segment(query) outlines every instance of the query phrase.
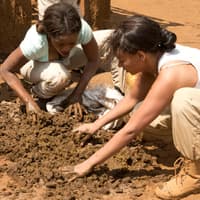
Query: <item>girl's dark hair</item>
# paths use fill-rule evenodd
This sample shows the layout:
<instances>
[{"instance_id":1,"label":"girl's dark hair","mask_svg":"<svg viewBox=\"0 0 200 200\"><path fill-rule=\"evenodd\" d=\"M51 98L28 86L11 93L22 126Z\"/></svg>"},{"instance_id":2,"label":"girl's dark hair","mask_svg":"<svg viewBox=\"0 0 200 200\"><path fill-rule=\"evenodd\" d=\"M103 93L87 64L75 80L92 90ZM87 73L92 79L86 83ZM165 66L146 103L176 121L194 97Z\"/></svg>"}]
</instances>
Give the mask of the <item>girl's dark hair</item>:
<instances>
[{"instance_id":1,"label":"girl's dark hair","mask_svg":"<svg viewBox=\"0 0 200 200\"><path fill-rule=\"evenodd\" d=\"M174 47L175 49L176 36L175 34L165 29L161 28L159 24L156 22L144 16L139 15L135 15L122 22L118 27L111 35L108 40L110 47L111 45L111 50L115 52L119 49L129 53L136 53L138 49L139 50L142 50L146 52L155 52L162 51L160 52L171 51Z\"/></svg>"},{"instance_id":2,"label":"girl's dark hair","mask_svg":"<svg viewBox=\"0 0 200 200\"><path fill-rule=\"evenodd\" d=\"M44 14L43 20L38 22L37 25L37 31L42 34L46 34L51 37L55 38L62 35L68 34L79 33L79 32L81 28L81 20L79 15L75 8L69 4L65 3L57 3L50 6L49 6L46 10Z\"/></svg>"}]
</instances>

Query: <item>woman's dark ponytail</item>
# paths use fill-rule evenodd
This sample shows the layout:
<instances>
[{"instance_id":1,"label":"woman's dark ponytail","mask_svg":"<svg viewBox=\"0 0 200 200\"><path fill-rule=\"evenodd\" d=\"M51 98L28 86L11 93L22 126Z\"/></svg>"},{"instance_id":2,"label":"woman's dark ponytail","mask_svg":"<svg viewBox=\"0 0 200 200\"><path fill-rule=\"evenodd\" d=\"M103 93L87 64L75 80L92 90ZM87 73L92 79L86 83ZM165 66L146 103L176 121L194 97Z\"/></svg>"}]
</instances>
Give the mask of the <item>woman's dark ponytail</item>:
<instances>
[{"instance_id":1,"label":"woman's dark ponytail","mask_svg":"<svg viewBox=\"0 0 200 200\"><path fill-rule=\"evenodd\" d=\"M164 49L162 50L169 51L170 51L175 48L175 43L177 39L176 35L172 32L169 31L165 29L161 29L161 42L159 44L161 49L162 48Z\"/></svg>"},{"instance_id":2,"label":"woman's dark ponytail","mask_svg":"<svg viewBox=\"0 0 200 200\"><path fill-rule=\"evenodd\" d=\"M110 37L110 45L114 53L117 49L121 49L121 50L129 53L133 53L133 54L139 50L141 50L147 52L152 52L152 53L156 52L161 51L161 52L170 51L175 48L176 36L175 34L167 30L162 28L158 23L152 20L151 19L141 15L136 15L130 17L126 20L122 22Z\"/></svg>"}]
</instances>

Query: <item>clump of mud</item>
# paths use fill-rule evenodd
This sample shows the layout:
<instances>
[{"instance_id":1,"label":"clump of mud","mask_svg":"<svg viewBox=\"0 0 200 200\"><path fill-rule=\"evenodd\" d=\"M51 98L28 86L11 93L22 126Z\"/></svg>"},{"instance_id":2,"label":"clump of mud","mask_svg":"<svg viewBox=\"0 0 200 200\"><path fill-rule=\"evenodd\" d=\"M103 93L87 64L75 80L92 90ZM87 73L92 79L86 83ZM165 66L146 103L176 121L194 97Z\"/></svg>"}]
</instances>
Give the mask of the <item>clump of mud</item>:
<instances>
[{"instance_id":1,"label":"clump of mud","mask_svg":"<svg viewBox=\"0 0 200 200\"><path fill-rule=\"evenodd\" d=\"M173 170L168 170L162 171L160 166L157 162L159 158L161 149L167 152L169 147L164 143L158 140L153 144L146 141L134 141L126 147L119 153L110 159L104 164L95 168L93 172L86 177L77 179L72 182L68 182L69 178L60 172L59 168L66 165L74 165L86 159L110 139L115 133L102 130L98 131L88 142L85 146L81 146L82 137L71 131L79 124L94 121L96 115L84 113L82 117L71 112L67 108L63 113L52 115L45 112L40 115L28 114L24 113L18 100L13 93L7 86L1 85L0 106L0 156L9 161L0 165L0 173L2 177L6 173L12 180L2 187L0 186L0 196L2 200L21 199L27 199L26 193L29 199L44 200L72 200L81 199L85 200L94 199L105 199L106 195L111 200L113 195L120 194L126 194L130 195L130 199L136 199L141 196L150 183L157 183L161 179L166 180L172 174ZM176 158L174 154L168 164ZM10 100L4 99L8 96Z\"/></svg>"}]
</instances>

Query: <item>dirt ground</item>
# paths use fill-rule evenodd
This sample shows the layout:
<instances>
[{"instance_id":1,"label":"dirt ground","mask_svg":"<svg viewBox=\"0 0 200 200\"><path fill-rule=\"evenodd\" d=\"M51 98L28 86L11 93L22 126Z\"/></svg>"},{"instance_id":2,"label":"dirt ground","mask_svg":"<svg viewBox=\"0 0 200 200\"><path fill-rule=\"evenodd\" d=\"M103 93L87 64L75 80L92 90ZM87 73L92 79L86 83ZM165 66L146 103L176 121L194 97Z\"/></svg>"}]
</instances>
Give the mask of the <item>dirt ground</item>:
<instances>
[{"instance_id":1,"label":"dirt ground","mask_svg":"<svg viewBox=\"0 0 200 200\"><path fill-rule=\"evenodd\" d=\"M164 131L159 131L157 136L146 132L144 137L132 142L119 153L100 166L96 167L93 172L86 177L77 179L73 182L69 182L69 178L60 172L59 167L76 164L87 158L109 140L116 131L108 132L101 130L96 133L88 142L85 146L81 146L82 138L71 132L72 128L80 123L94 121L95 115L85 113L82 117L67 108L64 112L58 115L50 115L44 112L41 116L29 115L24 114L24 108L17 97L8 87L4 82L0 86L0 200L110 200L157 200L153 192L155 187L162 182L167 180L174 175L173 162L180 156L173 146L170 134ZM200 47L200 11L196 8L200 8L200 0L189 1L169 0L164 1L156 0L122 0L111 0L112 12L110 25L114 26L127 15L138 13L149 16L161 23L169 29L177 33L179 43L186 44L195 47ZM184 200L196 200L200 199L200 195L195 194L181 199Z\"/></svg>"}]
</instances>

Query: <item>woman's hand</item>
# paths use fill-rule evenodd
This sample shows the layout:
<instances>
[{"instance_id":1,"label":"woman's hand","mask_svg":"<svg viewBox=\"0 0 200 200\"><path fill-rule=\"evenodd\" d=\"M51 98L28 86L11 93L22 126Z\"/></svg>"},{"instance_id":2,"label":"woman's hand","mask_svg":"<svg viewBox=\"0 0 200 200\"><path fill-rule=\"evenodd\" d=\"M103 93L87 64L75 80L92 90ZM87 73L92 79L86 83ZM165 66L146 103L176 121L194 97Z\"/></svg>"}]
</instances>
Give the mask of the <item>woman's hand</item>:
<instances>
[{"instance_id":1,"label":"woman's hand","mask_svg":"<svg viewBox=\"0 0 200 200\"><path fill-rule=\"evenodd\" d=\"M65 175L70 176L68 180L68 182L70 182L80 177L83 177L90 173L93 169L93 166L91 165L86 161L84 162L74 166L68 166L62 167L60 168L61 172Z\"/></svg>"},{"instance_id":2,"label":"woman's hand","mask_svg":"<svg viewBox=\"0 0 200 200\"><path fill-rule=\"evenodd\" d=\"M93 166L91 165L86 161L83 162L74 166L74 172L80 177L86 176L87 175L93 170Z\"/></svg>"},{"instance_id":3,"label":"woman's hand","mask_svg":"<svg viewBox=\"0 0 200 200\"><path fill-rule=\"evenodd\" d=\"M84 133L90 134L91 135L95 133L95 131L99 130L98 129L96 125L94 124L96 123L86 123L88 124L83 124L78 127L74 129L73 128L73 132L77 132L81 134Z\"/></svg>"},{"instance_id":4,"label":"woman's hand","mask_svg":"<svg viewBox=\"0 0 200 200\"><path fill-rule=\"evenodd\" d=\"M98 129L96 125L94 124L96 123L87 123L89 124L84 124L80 126L79 127L74 129L73 132L78 132L80 134L86 133L87 135L83 138L81 143L80 145L81 147L85 146L85 145L92 136Z\"/></svg>"}]
</instances>

